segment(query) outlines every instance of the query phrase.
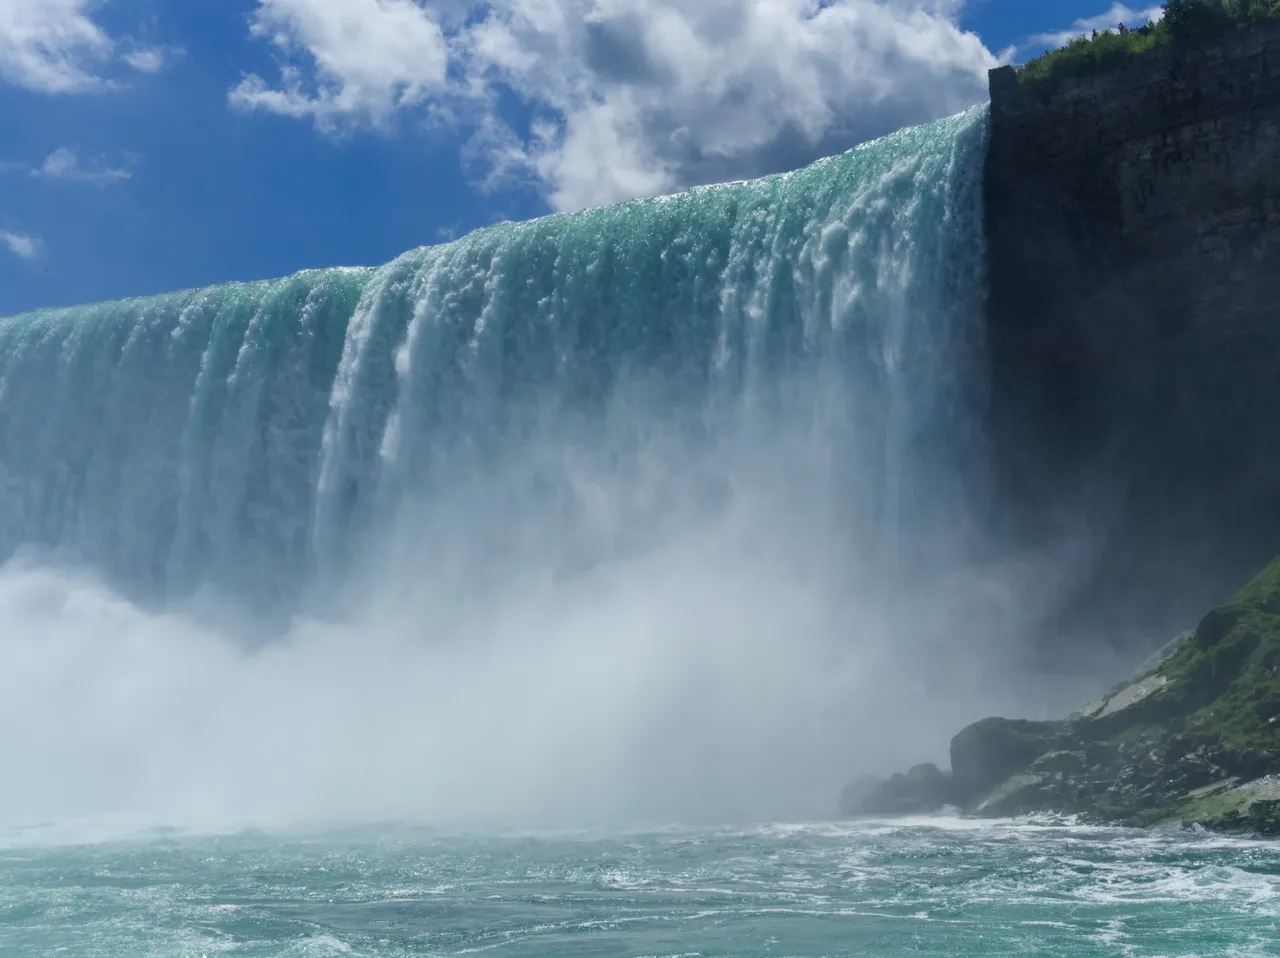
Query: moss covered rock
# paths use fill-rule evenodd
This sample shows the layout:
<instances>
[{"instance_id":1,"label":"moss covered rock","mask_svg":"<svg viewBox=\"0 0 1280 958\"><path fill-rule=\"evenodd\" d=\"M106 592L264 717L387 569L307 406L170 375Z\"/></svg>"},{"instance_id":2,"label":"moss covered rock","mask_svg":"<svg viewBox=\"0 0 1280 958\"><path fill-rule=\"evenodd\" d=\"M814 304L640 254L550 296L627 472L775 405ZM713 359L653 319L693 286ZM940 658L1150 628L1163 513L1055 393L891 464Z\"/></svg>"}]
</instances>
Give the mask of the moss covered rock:
<instances>
[{"instance_id":1,"label":"moss covered rock","mask_svg":"<svg viewBox=\"0 0 1280 958\"><path fill-rule=\"evenodd\" d=\"M1171 820L1221 830L1280 835L1280 558L1225 604L1208 612L1194 630L1171 642L1130 679L1060 722L987 718L962 730L951 742L951 774L927 765L886 780L866 780L855 796L847 790L841 809L849 815L920 813L954 804L979 817L1049 812L1079 815L1091 820L1146 826Z\"/></svg>"}]
</instances>

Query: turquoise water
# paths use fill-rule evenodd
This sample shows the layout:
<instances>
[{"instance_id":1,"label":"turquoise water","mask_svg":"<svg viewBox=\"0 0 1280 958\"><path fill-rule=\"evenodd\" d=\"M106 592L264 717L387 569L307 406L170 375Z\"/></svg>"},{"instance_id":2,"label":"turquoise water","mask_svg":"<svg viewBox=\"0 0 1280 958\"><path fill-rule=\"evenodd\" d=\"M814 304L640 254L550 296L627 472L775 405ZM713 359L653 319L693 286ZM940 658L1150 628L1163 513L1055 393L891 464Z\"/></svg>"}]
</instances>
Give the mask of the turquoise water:
<instances>
[{"instance_id":1,"label":"turquoise water","mask_svg":"<svg viewBox=\"0 0 1280 958\"><path fill-rule=\"evenodd\" d=\"M906 824L852 824L594 834L453 838L396 829L313 836L160 837L119 843L23 848L20 843L0 851L0 952L6 955L149 956L384 956L485 954L515 958L542 956L968 956L1258 956L1280 954L1280 849L1271 844L1185 833L1164 834L1045 825L943 821Z\"/></svg>"},{"instance_id":2,"label":"turquoise water","mask_svg":"<svg viewBox=\"0 0 1280 958\"><path fill-rule=\"evenodd\" d=\"M611 821L809 820L828 814L851 776L942 757L953 729L992 712L1048 714L1085 696L1019 677L1012 649L1071 572L1005 553L982 534L983 109L880 140L794 173L488 230L369 269L341 270L0 319L0 956L427 955L777 956L892 955L1264 955L1276 933L1278 865L1272 847L1203 837L956 822L454 838L469 829ZM430 821L441 830L297 831L331 821ZM68 823L106 820L169 827L107 842Z\"/></svg>"}]
</instances>

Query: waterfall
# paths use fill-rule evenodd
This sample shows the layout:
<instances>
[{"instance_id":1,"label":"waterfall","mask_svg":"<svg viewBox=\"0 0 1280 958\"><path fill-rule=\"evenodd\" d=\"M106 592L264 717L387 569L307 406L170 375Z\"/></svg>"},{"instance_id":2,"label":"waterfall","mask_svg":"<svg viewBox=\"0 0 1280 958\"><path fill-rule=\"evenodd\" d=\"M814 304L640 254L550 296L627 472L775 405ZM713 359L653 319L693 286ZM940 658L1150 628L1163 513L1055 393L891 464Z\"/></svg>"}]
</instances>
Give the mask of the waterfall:
<instances>
[{"instance_id":1,"label":"waterfall","mask_svg":"<svg viewBox=\"0 0 1280 958\"><path fill-rule=\"evenodd\" d=\"M695 464L694 449L735 457L736 476L707 476L704 504L713 507L729 482L751 479L742 455L782 453L760 445L763 436L786 436L796 469L826 471L830 504L862 544L853 551L878 563L897 550L921 468L938 468L937 447L969 427L961 408L971 387L983 281L980 182L986 114L982 109L876 141L796 172L482 230L450 244L411 251L383 268L316 270L284 279L16 316L0 323L0 557L26 550L91 567L140 598L174 598L204 587L269 603L296 603L322 569L336 574L373 526L401 522L407 499L429 523L433 493L457 503L458 490L503 470L523 475L502 489L535 510L560 509L565 523L591 508L558 457L604 458L656 501L622 503L615 536L645 537ZM511 535L476 524L471 535Z\"/></svg>"},{"instance_id":2,"label":"waterfall","mask_svg":"<svg viewBox=\"0 0 1280 958\"><path fill-rule=\"evenodd\" d=\"M900 767L906 754L928 758L980 707L1019 711L1021 689L992 670L1020 599L974 561L982 478L983 163L987 120L984 108L891 136L788 174L478 231L451 244L415 250L378 269L338 269L133 300L0 319L0 757L14 786L0 796L0 824L119 812L147 823L222 825L385 818L552 823L825 814L852 769Z\"/></svg>"}]
</instances>

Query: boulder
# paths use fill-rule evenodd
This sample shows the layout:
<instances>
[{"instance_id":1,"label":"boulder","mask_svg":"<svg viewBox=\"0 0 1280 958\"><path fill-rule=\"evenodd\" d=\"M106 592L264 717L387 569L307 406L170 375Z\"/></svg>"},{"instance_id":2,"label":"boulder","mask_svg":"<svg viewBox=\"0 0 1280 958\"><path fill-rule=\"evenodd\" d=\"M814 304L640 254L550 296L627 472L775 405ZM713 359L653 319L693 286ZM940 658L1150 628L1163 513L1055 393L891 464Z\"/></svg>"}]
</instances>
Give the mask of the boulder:
<instances>
[{"instance_id":1,"label":"boulder","mask_svg":"<svg viewBox=\"0 0 1280 958\"><path fill-rule=\"evenodd\" d=\"M868 810L879 802L879 794L886 784L886 780L874 776L864 775L854 780L842 790L839 801L839 812L842 817L855 817L874 813Z\"/></svg>"},{"instance_id":2,"label":"boulder","mask_svg":"<svg viewBox=\"0 0 1280 958\"><path fill-rule=\"evenodd\" d=\"M1066 723L988 718L966 727L951 740L950 753L955 793L960 803L967 804L990 792L1015 775L1025 771L1040 757L1050 752L1068 750L1077 744Z\"/></svg>"},{"instance_id":3,"label":"boulder","mask_svg":"<svg viewBox=\"0 0 1280 958\"><path fill-rule=\"evenodd\" d=\"M1280 836L1280 562L1278 558L1231 601L1205 615L1194 632L1176 637L1121 684L1060 722L987 718L964 729L951 740L951 775L929 764L887 779L865 780L847 789L842 806L847 814L923 814L954 805L963 815L1002 816L1041 812L1078 815L1086 820L1143 827L1176 822L1235 832Z\"/></svg>"},{"instance_id":4,"label":"boulder","mask_svg":"<svg viewBox=\"0 0 1280 958\"><path fill-rule=\"evenodd\" d=\"M841 795L840 810L844 816L897 816L935 812L954 802L951 776L932 764L923 764L912 767L906 774L897 773L886 780L865 776L846 787Z\"/></svg>"}]
</instances>

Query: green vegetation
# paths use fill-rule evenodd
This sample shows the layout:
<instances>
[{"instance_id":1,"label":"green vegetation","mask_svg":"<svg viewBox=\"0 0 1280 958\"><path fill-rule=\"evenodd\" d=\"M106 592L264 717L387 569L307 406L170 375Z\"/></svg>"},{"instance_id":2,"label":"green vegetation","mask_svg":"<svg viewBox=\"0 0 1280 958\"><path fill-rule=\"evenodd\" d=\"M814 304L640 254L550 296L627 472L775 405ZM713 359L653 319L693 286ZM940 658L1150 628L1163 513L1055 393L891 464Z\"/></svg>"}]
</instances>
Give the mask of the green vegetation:
<instances>
[{"instance_id":1,"label":"green vegetation","mask_svg":"<svg viewBox=\"0 0 1280 958\"><path fill-rule=\"evenodd\" d=\"M951 740L951 774L928 765L888 780L863 780L841 798L845 814L919 814L952 804L983 817L1045 812L1077 814L1085 820L1147 827L1159 824L1197 824L1214 830L1280 836L1280 557L1226 603L1207 612L1192 633L1185 633L1141 667L1131 678L1062 722L987 718L969 725Z\"/></svg>"},{"instance_id":2,"label":"green vegetation","mask_svg":"<svg viewBox=\"0 0 1280 958\"><path fill-rule=\"evenodd\" d=\"M1240 753L1267 755L1280 751L1280 560L1276 560L1226 605L1216 608L1203 618L1193 638L1160 668L1170 681L1169 692L1187 713L1185 731L1194 740L1214 741Z\"/></svg>"},{"instance_id":3,"label":"green vegetation","mask_svg":"<svg viewBox=\"0 0 1280 958\"><path fill-rule=\"evenodd\" d=\"M1191 47L1206 45L1229 31L1242 28L1262 20L1280 17L1280 0L1164 0L1162 19L1119 34L1118 30L1107 30L1073 39L1063 48L1048 52L1024 64L1018 72L1020 82L1038 82L1057 76L1082 76L1141 55L1155 48L1170 44Z\"/></svg>"}]
</instances>

